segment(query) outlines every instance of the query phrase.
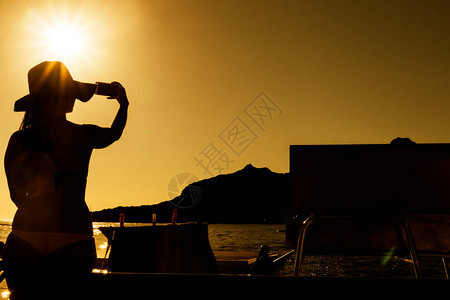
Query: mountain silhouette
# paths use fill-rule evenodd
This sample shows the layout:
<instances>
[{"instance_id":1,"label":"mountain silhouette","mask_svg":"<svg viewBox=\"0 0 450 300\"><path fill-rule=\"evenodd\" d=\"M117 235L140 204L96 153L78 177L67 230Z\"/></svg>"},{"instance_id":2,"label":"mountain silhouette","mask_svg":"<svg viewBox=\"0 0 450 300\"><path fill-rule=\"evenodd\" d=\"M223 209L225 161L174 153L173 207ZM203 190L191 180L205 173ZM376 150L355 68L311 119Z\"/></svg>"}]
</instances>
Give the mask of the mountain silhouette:
<instances>
[{"instance_id":1,"label":"mountain silhouette","mask_svg":"<svg viewBox=\"0 0 450 300\"><path fill-rule=\"evenodd\" d=\"M220 175L195 182L186 186L178 197L153 205L146 205L130 207L119 207L92 212L93 221L102 222L117 222L120 214L125 214L125 222L152 222L152 214L157 214L157 222L164 223L171 222L173 210L177 208L177 222L239 223L284 223L289 190L289 173L276 173L265 167L257 168L249 164L242 169L233 173Z\"/></svg>"}]
</instances>

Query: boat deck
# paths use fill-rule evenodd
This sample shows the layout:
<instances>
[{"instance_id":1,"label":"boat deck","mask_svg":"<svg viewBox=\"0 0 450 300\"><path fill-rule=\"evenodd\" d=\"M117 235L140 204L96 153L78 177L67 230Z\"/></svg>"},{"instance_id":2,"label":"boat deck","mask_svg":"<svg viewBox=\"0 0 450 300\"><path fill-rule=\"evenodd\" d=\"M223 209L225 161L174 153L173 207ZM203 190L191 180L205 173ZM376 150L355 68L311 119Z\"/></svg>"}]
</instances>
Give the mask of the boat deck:
<instances>
[{"instance_id":1,"label":"boat deck","mask_svg":"<svg viewBox=\"0 0 450 300\"><path fill-rule=\"evenodd\" d=\"M335 298L339 295L345 295L347 299L353 295L359 298L365 293L369 293L374 296L400 296L414 295L418 292L426 292L428 298L433 298L433 295L442 296L442 292L448 293L450 286L450 280L402 279L362 278L323 278L280 276L261 276L210 274L136 274L110 273L108 274L95 274L93 282L95 286L90 294L94 296L97 291L102 297L108 296L104 292L109 292L118 300L121 295L130 300L132 295L154 295L156 290L161 291L161 286L165 290L164 294L169 298L195 296L196 298L204 296L209 298L216 297L225 299L229 297L247 298L264 297L265 300L268 296L284 297L294 293L299 296L306 295L313 295L330 296Z\"/></svg>"},{"instance_id":2,"label":"boat deck","mask_svg":"<svg viewBox=\"0 0 450 300\"><path fill-rule=\"evenodd\" d=\"M217 263L219 269L219 273L224 274L245 274L249 273L256 260L258 255L258 251L215 251L214 253ZM105 270L107 267L107 258L98 258L95 268L97 270ZM272 254L271 257L277 257L277 254Z\"/></svg>"}]
</instances>

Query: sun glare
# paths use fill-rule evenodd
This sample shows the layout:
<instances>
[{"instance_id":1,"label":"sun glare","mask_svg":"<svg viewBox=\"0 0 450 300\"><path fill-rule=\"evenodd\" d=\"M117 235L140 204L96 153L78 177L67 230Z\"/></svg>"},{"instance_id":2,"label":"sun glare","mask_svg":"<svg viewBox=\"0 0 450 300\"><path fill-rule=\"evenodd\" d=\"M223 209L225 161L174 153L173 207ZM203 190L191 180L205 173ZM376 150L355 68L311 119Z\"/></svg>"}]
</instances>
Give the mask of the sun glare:
<instances>
[{"instance_id":1,"label":"sun glare","mask_svg":"<svg viewBox=\"0 0 450 300\"><path fill-rule=\"evenodd\" d=\"M82 50L86 47L81 30L71 26L66 25L66 26L48 26L45 33L46 37L46 43L49 51L52 56L58 57L64 60L71 58L77 55L82 55Z\"/></svg>"},{"instance_id":2,"label":"sun glare","mask_svg":"<svg viewBox=\"0 0 450 300\"><path fill-rule=\"evenodd\" d=\"M82 63L88 63L92 56L99 51L95 49L97 42L98 28L101 28L99 18L93 18L92 11L83 5L76 8L68 5L54 6L37 6L29 7L25 20L31 38L28 42L33 48L33 52L40 57L39 60L58 60L70 65L76 65Z\"/></svg>"}]
</instances>

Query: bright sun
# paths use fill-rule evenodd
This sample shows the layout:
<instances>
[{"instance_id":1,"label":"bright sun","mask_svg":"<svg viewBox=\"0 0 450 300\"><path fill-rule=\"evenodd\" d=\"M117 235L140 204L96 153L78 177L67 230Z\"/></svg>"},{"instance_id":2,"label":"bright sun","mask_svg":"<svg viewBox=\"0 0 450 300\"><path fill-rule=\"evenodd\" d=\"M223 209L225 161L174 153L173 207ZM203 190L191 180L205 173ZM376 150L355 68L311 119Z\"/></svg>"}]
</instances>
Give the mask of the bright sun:
<instances>
[{"instance_id":1,"label":"bright sun","mask_svg":"<svg viewBox=\"0 0 450 300\"><path fill-rule=\"evenodd\" d=\"M30 7L26 18L26 22L32 42L33 51L40 57L39 60L58 60L69 64L76 65L82 63L87 63L91 60L94 53L96 41L94 37L96 31L94 25L101 28L99 19L92 18L91 10L84 6L80 6L76 9L71 6L65 5L55 6L44 6ZM95 25L93 20L96 21Z\"/></svg>"},{"instance_id":2,"label":"bright sun","mask_svg":"<svg viewBox=\"0 0 450 300\"><path fill-rule=\"evenodd\" d=\"M81 55L83 51L86 46L82 31L74 26L66 25L60 26L48 26L45 32L47 48L51 55L56 57L60 57L62 60L66 60L75 57L73 56Z\"/></svg>"}]
</instances>

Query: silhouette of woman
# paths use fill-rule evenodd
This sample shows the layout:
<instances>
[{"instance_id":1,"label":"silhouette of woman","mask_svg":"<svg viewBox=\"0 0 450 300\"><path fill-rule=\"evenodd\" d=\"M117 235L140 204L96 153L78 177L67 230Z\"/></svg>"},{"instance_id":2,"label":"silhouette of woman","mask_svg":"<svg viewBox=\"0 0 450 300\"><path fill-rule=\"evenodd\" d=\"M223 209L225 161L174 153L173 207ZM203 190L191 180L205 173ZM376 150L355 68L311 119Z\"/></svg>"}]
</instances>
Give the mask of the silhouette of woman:
<instances>
[{"instance_id":1,"label":"silhouette of woman","mask_svg":"<svg viewBox=\"0 0 450 300\"><path fill-rule=\"evenodd\" d=\"M119 83L113 83L116 90L116 98L120 107L110 129L91 125L80 125L69 122L66 118L66 114L72 111L75 100L88 101L94 94L96 85L74 81L65 65L60 62L44 62L29 70L28 77L30 94L16 101L14 111L25 111L25 115L19 130L11 136L5 155L5 169L11 198L17 207L12 227L12 231L7 240L3 255L6 265L7 283L9 288L18 295L26 291L35 292L32 287L43 284L51 284L52 280L64 278L82 278L91 273L96 254L91 217L85 201L85 192L87 180L89 160L93 149L106 147L120 138L127 120L128 101L125 90Z\"/></svg>"}]
</instances>

